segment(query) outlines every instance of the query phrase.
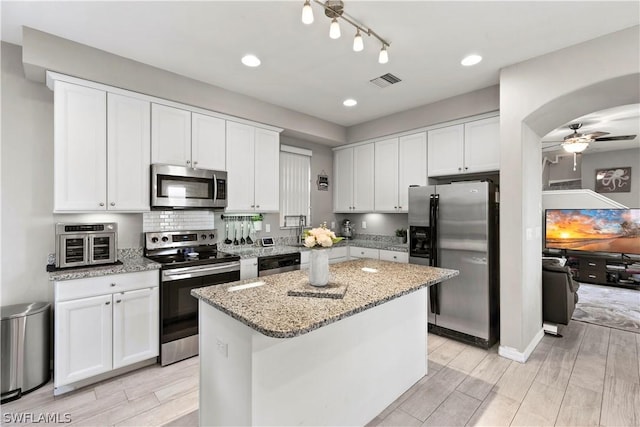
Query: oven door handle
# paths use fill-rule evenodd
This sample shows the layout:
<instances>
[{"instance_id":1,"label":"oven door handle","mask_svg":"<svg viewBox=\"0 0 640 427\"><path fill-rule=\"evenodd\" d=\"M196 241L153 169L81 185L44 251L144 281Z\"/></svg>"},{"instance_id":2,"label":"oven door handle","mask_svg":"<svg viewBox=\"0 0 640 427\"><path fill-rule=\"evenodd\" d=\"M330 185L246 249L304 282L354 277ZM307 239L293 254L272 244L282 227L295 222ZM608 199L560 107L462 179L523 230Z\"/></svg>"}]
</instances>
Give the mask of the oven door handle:
<instances>
[{"instance_id":1,"label":"oven door handle","mask_svg":"<svg viewBox=\"0 0 640 427\"><path fill-rule=\"evenodd\" d=\"M238 261L231 262L212 266L194 267L187 267L164 270L163 273L163 281L170 281L193 277L196 277L220 273L232 272L240 270L240 262Z\"/></svg>"}]
</instances>

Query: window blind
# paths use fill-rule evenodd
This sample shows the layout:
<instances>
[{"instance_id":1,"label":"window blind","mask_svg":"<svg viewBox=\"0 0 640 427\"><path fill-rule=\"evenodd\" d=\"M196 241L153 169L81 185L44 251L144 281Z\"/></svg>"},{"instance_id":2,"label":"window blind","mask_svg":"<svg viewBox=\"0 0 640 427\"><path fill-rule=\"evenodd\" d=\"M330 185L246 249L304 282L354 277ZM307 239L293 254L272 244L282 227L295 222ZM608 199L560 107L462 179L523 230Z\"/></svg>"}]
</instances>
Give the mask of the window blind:
<instances>
[{"instance_id":1,"label":"window blind","mask_svg":"<svg viewBox=\"0 0 640 427\"><path fill-rule=\"evenodd\" d=\"M310 189L311 181L310 163L311 157L307 155L282 151L280 153L280 226L298 226L298 220L296 219L292 222L292 217L287 222L284 217L291 216L298 216L303 215L305 218L305 223L309 225L310 217Z\"/></svg>"}]
</instances>

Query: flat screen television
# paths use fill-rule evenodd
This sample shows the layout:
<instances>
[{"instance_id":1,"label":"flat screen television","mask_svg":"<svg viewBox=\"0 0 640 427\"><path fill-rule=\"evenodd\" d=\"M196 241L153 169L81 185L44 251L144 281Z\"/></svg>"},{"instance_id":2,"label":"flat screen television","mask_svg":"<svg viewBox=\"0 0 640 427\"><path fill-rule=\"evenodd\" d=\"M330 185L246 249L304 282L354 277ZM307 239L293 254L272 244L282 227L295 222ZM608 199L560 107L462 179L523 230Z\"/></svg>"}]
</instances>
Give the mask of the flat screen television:
<instances>
[{"instance_id":1,"label":"flat screen television","mask_svg":"<svg viewBox=\"0 0 640 427\"><path fill-rule=\"evenodd\" d=\"M640 208L633 209L549 209L545 211L546 222L545 229L545 248L550 249L560 249L580 251L628 254L640 255Z\"/></svg>"}]
</instances>

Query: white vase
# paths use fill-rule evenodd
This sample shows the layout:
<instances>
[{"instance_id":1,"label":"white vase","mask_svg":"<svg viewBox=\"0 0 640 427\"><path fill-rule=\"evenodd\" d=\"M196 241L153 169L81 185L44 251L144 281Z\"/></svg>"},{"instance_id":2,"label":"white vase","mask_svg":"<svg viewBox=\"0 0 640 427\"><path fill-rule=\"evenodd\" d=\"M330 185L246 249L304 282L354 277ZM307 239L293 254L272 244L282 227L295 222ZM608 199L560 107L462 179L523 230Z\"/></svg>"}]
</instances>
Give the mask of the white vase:
<instances>
[{"instance_id":1,"label":"white vase","mask_svg":"<svg viewBox=\"0 0 640 427\"><path fill-rule=\"evenodd\" d=\"M312 249L310 252L309 277L309 283L314 286L326 286L329 280L329 249Z\"/></svg>"}]
</instances>

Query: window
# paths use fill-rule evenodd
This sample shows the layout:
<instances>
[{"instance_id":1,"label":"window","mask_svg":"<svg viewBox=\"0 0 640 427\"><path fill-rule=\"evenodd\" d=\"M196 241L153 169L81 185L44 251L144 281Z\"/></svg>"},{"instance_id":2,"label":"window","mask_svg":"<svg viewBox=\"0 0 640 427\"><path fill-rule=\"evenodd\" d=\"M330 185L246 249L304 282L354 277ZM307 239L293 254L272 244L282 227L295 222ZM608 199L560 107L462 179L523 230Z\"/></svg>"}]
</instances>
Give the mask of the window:
<instances>
[{"instance_id":1,"label":"window","mask_svg":"<svg viewBox=\"0 0 640 427\"><path fill-rule=\"evenodd\" d=\"M311 158L312 152L309 150L283 145L281 145L280 160L280 227L297 227L300 223L301 216L305 224L310 224L310 196L311 174Z\"/></svg>"}]
</instances>

